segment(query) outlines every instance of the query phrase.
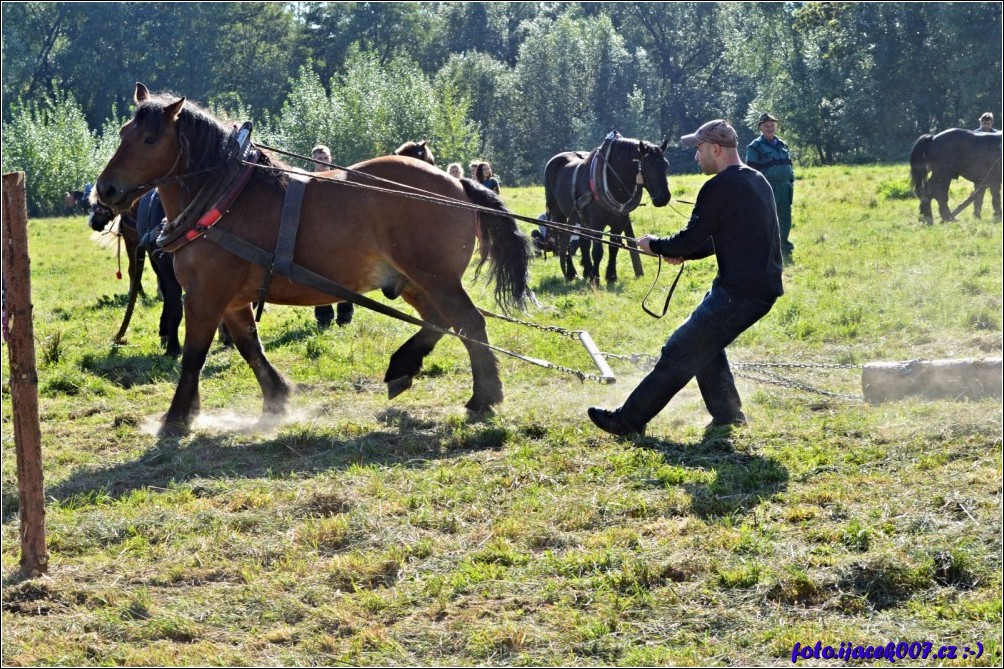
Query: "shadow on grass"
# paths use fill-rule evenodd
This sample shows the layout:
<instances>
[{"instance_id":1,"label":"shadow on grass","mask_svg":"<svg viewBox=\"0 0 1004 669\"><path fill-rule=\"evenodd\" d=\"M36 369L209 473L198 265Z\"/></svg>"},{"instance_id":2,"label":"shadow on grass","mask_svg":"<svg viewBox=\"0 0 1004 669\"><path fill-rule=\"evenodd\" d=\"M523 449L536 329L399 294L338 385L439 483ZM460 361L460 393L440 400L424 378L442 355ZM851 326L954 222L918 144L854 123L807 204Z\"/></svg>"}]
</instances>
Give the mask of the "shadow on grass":
<instances>
[{"instance_id":1,"label":"shadow on grass","mask_svg":"<svg viewBox=\"0 0 1004 669\"><path fill-rule=\"evenodd\" d=\"M120 348L113 346L106 356L85 355L81 360L80 365L83 370L102 378L122 388L128 389L135 386L161 382L167 379L177 379L180 367L178 359L161 354L145 355L122 355Z\"/></svg>"},{"instance_id":2,"label":"shadow on grass","mask_svg":"<svg viewBox=\"0 0 1004 669\"><path fill-rule=\"evenodd\" d=\"M338 430L306 424L296 424L281 428L277 434L242 441L234 431L218 433L197 432L185 437L158 437L156 443L136 459L109 467L82 469L60 483L46 489L46 497L57 502L86 505L101 500L117 500L136 490L147 488L164 488L194 480L209 481L216 479L263 479L307 477L360 465L380 465L419 468L429 462L466 452L501 449L512 438L512 430L492 421L490 412L468 415L466 420L441 422L417 418L405 410L387 409L378 416L386 428L352 435L352 424ZM3 523L11 522L19 513L19 499L16 487L4 485L3 494Z\"/></svg>"},{"instance_id":3,"label":"shadow on grass","mask_svg":"<svg viewBox=\"0 0 1004 669\"><path fill-rule=\"evenodd\" d=\"M639 439L635 445L662 453L666 463L692 469L700 469L712 474L711 481L681 484L691 497L691 512L704 519L712 519L748 513L762 502L787 488L789 477L788 469L778 460L736 451L728 433L720 432L707 434L700 442L688 444L670 442L648 438Z\"/></svg>"}]
</instances>

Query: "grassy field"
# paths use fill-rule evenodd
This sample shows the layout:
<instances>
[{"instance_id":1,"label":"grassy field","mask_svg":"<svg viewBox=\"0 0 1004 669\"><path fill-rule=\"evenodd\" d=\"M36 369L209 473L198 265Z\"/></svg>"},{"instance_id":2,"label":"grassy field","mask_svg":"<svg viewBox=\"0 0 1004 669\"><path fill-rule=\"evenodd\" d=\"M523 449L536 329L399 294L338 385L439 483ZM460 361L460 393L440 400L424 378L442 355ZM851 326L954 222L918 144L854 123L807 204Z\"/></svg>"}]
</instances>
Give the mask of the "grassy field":
<instances>
[{"instance_id":1,"label":"grassy field","mask_svg":"<svg viewBox=\"0 0 1004 669\"><path fill-rule=\"evenodd\" d=\"M619 382L603 386L504 357L501 361L507 399L494 417L471 420L461 409L470 392L469 366L459 341L441 341L412 390L389 402L381 381L390 353L414 328L362 309L348 328L317 331L311 310L269 306L259 327L269 359L299 387L288 422L257 426L261 400L253 375L236 352L214 345L202 377L202 417L191 435L176 440L155 437L156 418L167 408L178 373L178 362L158 355L156 300L148 299L135 315L128 346L110 345L124 310L126 283L115 280L115 254L90 241L82 218L35 220L29 224L51 562L48 578L18 581L18 503L7 351L3 355L3 665L51 665L791 665L794 645L933 643L932 657L900 660L902 665L999 666L1002 661L1002 409L1000 401L903 401L872 406L861 401L861 365L873 361L1001 356L1002 347L1002 225L964 212L957 223L921 225L903 165L800 169L795 198L795 265L785 270L786 293L770 314L729 349L733 362L805 364L784 375L836 396L738 378L751 426L731 433L703 433L708 418L693 383L649 426L649 436L631 443L600 433L584 415L588 405L618 406L644 372L625 359L611 358ZM622 255L619 283L594 287L560 279L555 258L535 260L532 284L543 305L522 316L535 323L587 330L603 351L616 355L652 354L698 302L716 273L713 260L688 263L668 316L655 322L639 306L658 269L652 258L638 280ZM593 371L584 349L566 336L491 320L492 343L571 368ZM703 176L673 176L671 208L642 207L634 217L636 233L682 228ZM543 209L542 188L505 189L512 210L533 217ZM665 267L649 303L659 306L673 277ZM475 283L470 290L479 306L492 309L490 289ZM934 659L941 646L957 646L956 659ZM969 192L958 182L953 202Z\"/></svg>"}]
</instances>

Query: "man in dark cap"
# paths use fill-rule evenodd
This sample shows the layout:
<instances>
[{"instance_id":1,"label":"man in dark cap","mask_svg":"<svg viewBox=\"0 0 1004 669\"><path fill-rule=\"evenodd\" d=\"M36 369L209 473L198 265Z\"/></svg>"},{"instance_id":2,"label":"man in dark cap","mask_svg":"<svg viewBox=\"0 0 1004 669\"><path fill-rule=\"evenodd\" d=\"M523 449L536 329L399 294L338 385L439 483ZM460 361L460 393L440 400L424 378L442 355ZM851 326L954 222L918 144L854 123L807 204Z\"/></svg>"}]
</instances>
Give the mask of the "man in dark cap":
<instances>
[{"instance_id":1,"label":"man in dark cap","mask_svg":"<svg viewBox=\"0 0 1004 669\"><path fill-rule=\"evenodd\" d=\"M792 263L793 245L789 238L792 225L791 213L793 198L794 174L790 152L785 142L776 136L777 119L767 113L763 113L758 120L759 137L747 146L745 160L746 164L764 174L773 189L779 224L783 258L786 265Z\"/></svg>"},{"instance_id":2,"label":"man in dark cap","mask_svg":"<svg viewBox=\"0 0 1004 669\"><path fill-rule=\"evenodd\" d=\"M644 252L659 255L674 265L715 254L719 270L710 290L688 319L669 338L654 369L644 378L619 409L614 411L592 407L587 414L600 429L618 436L643 435L647 425L691 379L695 378L712 420L708 428L741 425L747 423L724 349L737 337L768 313L782 292L782 260L774 196L765 176L743 164L738 154L736 130L722 119L703 124L697 131L680 139L684 147L696 147L695 158L704 174L713 176L701 188L687 227L670 237L643 236L636 241Z\"/></svg>"}]
</instances>

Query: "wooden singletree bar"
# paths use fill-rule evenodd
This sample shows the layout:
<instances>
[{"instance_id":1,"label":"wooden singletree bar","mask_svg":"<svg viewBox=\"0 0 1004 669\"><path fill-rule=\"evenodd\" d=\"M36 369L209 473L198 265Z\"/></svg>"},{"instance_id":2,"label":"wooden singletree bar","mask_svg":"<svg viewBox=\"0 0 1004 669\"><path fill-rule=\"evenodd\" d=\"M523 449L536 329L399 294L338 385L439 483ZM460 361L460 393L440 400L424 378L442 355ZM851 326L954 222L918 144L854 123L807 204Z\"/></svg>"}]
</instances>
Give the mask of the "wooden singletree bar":
<instances>
[{"instance_id":1,"label":"wooden singletree bar","mask_svg":"<svg viewBox=\"0 0 1004 669\"><path fill-rule=\"evenodd\" d=\"M36 362L34 344L27 228L27 216L24 172L3 174L2 259L4 304L4 335L9 337L7 343L20 506L21 574L28 577L46 573L48 565L44 524L45 515Z\"/></svg>"}]
</instances>

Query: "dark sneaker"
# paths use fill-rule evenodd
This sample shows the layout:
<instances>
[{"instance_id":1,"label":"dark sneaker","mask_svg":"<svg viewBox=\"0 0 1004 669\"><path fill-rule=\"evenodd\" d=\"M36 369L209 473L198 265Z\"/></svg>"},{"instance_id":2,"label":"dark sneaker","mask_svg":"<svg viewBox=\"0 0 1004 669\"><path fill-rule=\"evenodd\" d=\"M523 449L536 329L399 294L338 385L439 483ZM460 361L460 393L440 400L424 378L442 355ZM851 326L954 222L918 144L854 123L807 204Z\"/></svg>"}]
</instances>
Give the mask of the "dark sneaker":
<instances>
[{"instance_id":1,"label":"dark sneaker","mask_svg":"<svg viewBox=\"0 0 1004 669\"><path fill-rule=\"evenodd\" d=\"M630 427L623 422L618 412L603 409L595 407L590 407L587 412L589 417L596 426L605 431L616 436L622 437L645 436L645 427L638 428Z\"/></svg>"}]
</instances>

